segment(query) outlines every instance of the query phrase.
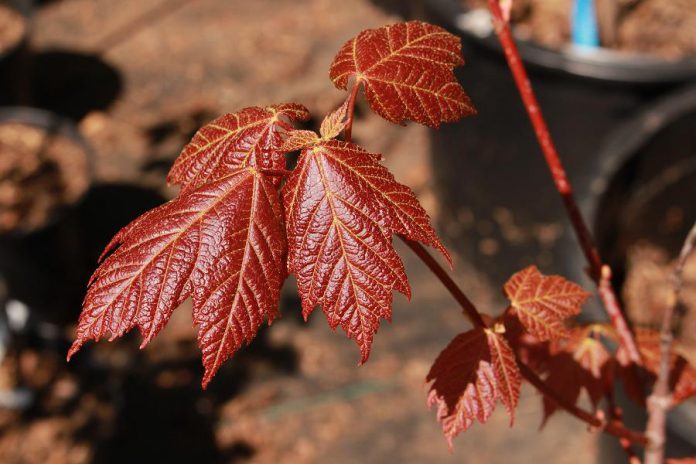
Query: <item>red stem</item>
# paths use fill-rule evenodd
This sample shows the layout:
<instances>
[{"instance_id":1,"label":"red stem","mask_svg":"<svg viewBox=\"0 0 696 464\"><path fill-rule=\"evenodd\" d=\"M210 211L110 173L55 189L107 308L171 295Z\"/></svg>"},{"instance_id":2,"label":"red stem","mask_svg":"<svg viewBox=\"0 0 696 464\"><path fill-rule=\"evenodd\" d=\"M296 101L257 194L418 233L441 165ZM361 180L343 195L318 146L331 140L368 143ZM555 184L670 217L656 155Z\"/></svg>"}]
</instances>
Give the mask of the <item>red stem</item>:
<instances>
[{"instance_id":1,"label":"red stem","mask_svg":"<svg viewBox=\"0 0 696 464\"><path fill-rule=\"evenodd\" d=\"M640 432L625 427L621 421L615 420L606 421L578 407L574 404L565 400L563 396L558 394L552 389L526 365L517 358L517 363L521 373L539 392L556 402L562 408L577 418L585 422L589 425L609 434L629 441L641 445L646 445L648 441L645 435Z\"/></svg>"},{"instance_id":2,"label":"red stem","mask_svg":"<svg viewBox=\"0 0 696 464\"><path fill-rule=\"evenodd\" d=\"M506 59L524 104L538 141L557 190L561 196L568 216L589 266L589 274L599 287L599 295L623 346L627 351L633 363L642 366L642 361L632 333L625 320L611 283L606 278L603 283L603 274L608 267L603 264L592 237L574 198L572 188L549 131L508 24L504 19L498 0L487 0L492 14L494 27L503 48Z\"/></svg>"},{"instance_id":3,"label":"red stem","mask_svg":"<svg viewBox=\"0 0 696 464\"><path fill-rule=\"evenodd\" d=\"M423 262L443 284L462 308L465 314L473 325L477 327L488 327L478 310L448 274L421 244L411 240L399 234L399 237Z\"/></svg>"},{"instance_id":4,"label":"red stem","mask_svg":"<svg viewBox=\"0 0 696 464\"><path fill-rule=\"evenodd\" d=\"M673 323L676 307L679 302L681 290L683 285L683 270L687 259L693 249L696 238L696 224L694 224L683 245L671 280L673 289L672 298L665 310L662 321L660 335L660 362L656 380L653 391L647 401L648 417L646 428L646 434L649 438L650 442L645 454L645 464L660 464L664 461L665 433L667 412L671 405L672 396L669 383L673 340Z\"/></svg>"},{"instance_id":5,"label":"red stem","mask_svg":"<svg viewBox=\"0 0 696 464\"><path fill-rule=\"evenodd\" d=\"M346 121L346 125L344 129L344 139L347 143L352 141L352 128L354 117L354 112L356 99L361 85L361 81L355 81L352 86L350 94L348 98L348 113Z\"/></svg>"}]
</instances>

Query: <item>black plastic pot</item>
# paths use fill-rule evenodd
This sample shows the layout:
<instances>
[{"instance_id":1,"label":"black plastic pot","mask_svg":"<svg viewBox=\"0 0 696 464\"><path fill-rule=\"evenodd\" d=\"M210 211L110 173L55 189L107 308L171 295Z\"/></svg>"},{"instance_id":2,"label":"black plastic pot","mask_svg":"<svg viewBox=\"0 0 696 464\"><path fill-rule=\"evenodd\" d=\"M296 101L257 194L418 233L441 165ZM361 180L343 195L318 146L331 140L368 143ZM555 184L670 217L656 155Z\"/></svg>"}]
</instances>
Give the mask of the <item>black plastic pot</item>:
<instances>
[{"instance_id":1,"label":"black plastic pot","mask_svg":"<svg viewBox=\"0 0 696 464\"><path fill-rule=\"evenodd\" d=\"M673 93L655 103L615 129L602 145L598 155L601 161L598 178L609 181L599 189L602 193L590 198L591 212L601 253L614 270L616 288L621 288L627 265L627 255L630 247L641 242L647 242L668 252L672 258L676 257L691 226L696 220L696 129L696 85ZM696 403L689 400L668 415L668 450L683 456L693 456L696 452ZM643 410L625 400L624 405L634 426L641 427L644 416ZM605 447L609 456L623 452L607 443Z\"/></svg>"},{"instance_id":2,"label":"black plastic pot","mask_svg":"<svg viewBox=\"0 0 696 464\"><path fill-rule=\"evenodd\" d=\"M17 230L0 234L0 272L7 282L9 298L21 301L49 322L59 322L62 318L61 312L55 309L75 303L72 289L79 283L84 288L84 283L79 282L84 273L81 266L83 249L77 216L77 208L81 199L70 204L61 206L53 211L45 224L33 231ZM82 147L89 164L93 152L71 122L66 119L49 112L33 108L19 107L0 108L0 123L17 122L43 129L50 133L61 135Z\"/></svg>"},{"instance_id":3,"label":"black plastic pot","mask_svg":"<svg viewBox=\"0 0 696 464\"><path fill-rule=\"evenodd\" d=\"M458 0L426 0L421 2L420 17L443 26L461 37L466 64L458 76L480 113L453 125L446 125L432 135L434 171L442 205L444 230L455 249L497 285L505 281L512 273L534 262L546 272L556 272L585 283L584 264L545 164L494 33L482 22L467 20ZM590 54L572 50L555 51L521 41L520 49L550 129L585 213L589 212L608 180L602 177L607 154L600 155L601 142L613 129L660 96L696 78L696 58L673 63L638 55L625 55L606 50Z\"/></svg>"}]
</instances>

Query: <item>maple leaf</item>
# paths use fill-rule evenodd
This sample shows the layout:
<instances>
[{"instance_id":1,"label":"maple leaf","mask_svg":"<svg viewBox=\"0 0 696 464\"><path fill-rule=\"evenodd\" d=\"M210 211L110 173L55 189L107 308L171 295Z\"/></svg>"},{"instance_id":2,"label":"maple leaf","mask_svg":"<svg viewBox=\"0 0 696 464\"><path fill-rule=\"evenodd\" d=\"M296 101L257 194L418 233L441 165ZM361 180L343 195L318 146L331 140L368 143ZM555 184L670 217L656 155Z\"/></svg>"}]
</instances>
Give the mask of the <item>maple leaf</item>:
<instances>
[{"instance_id":1,"label":"maple leaf","mask_svg":"<svg viewBox=\"0 0 696 464\"><path fill-rule=\"evenodd\" d=\"M540 341L563 338L568 334L564 324L566 319L580 313L582 304L589 298L590 294L577 285L559 276L543 276L536 267L532 265L513 275L504 286L505 293L510 300L513 313L518 317L528 332Z\"/></svg>"},{"instance_id":2,"label":"maple leaf","mask_svg":"<svg viewBox=\"0 0 696 464\"><path fill-rule=\"evenodd\" d=\"M696 369L679 353L680 345L678 341L674 341L672 355L670 361L670 378L669 383L672 394L672 404L677 405L696 394ZM660 363L660 332L651 329L637 328L635 332L635 338L644 366L645 373L650 384L655 382ZM644 404L644 392L638 387L629 358L621 346L615 355L621 367L619 372L623 379L628 396L640 404Z\"/></svg>"},{"instance_id":3,"label":"maple leaf","mask_svg":"<svg viewBox=\"0 0 696 464\"><path fill-rule=\"evenodd\" d=\"M576 403L583 389L587 392L594 408L598 406L601 399L611 390L613 383L613 367L611 356L599 337L608 331L603 324L592 324L587 326L574 328L570 330L568 339L559 341L549 346L549 353L543 368L548 374L545 380L550 389L555 391L568 402L572 404ZM543 424L558 408L557 402L547 397L543 397L544 413Z\"/></svg>"},{"instance_id":4,"label":"maple leaf","mask_svg":"<svg viewBox=\"0 0 696 464\"><path fill-rule=\"evenodd\" d=\"M251 107L245 108L236 113L223 115L201 128L184 148L172 167L167 179L170 184L181 184L184 189L198 187L239 167L251 166L261 169L285 169L285 159L282 147L286 133L295 131L286 120L307 120L310 115L306 108L301 105L292 103L264 107Z\"/></svg>"},{"instance_id":5,"label":"maple leaf","mask_svg":"<svg viewBox=\"0 0 696 464\"><path fill-rule=\"evenodd\" d=\"M441 122L453 122L464 116L475 114L474 106L454 76L453 69L463 64L460 39L440 27L417 21L410 21L380 28L363 31L344 45L334 59L330 69L330 76L336 87L346 90L351 78L355 78L355 85L364 85L365 95L372 109L381 116L391 122L401 124L409 119L431 127L438 127Z\"/></svg>"},{"instance_id":6,"label":"maple leaf","mask_svg":"<svg viewBox=\"0 0 696 464\"><path fill-rule=\"evenodd\" d=\"M281 285L286 275L285 257L287 247L277 178L262 175L264 169L283 169L286 165L281 147L285 136L294 131L287 119L305 119L309 116L305 108L296 104L284 104L263 108L251 107L234 114L227 114L200 129L178 158L169 174L169 182L182 184L182 191L176 199L146 213L121 230L107 246L100 260L110 252L90 279L74 342L68 354L70 359L88 339L97 340L109 334L111 341L136 326L141 330L143 348L167 322L173 311L189 296L193 301L193 320L198 329L198 339L206 372L202 382L205 388L223 362L246 342L250 342L263 322L271 322L276 315Z\"/></svg>"},{"instance_id":7,"label":"maple leaf","mask_svg":"<svg viewBox=\"0 0 696 464\"><path fill-rule=\"evenodd\" d=\"M361 351L361 362L367 361L374 333L378 330L380 319L391 319L392 289L411 295L402 262L392 246L392 234L398 233L433 246L449 258L431 226L428 218L411 190L395 181L387 169L379 163L380 156L368 152L354 144L335 140L322 142L303 151L296 167L283 188L283 199L286 211L288 244L288 270L296 275L305 318L320 304L332 329L340 324L350 338L354 338Z\"/></svg>"},{"instance_id":8,"label":"maple leaf","mask_svg":"<svg viewBox=\"0 0 696 464\"><path fill-rule=\"evenodd\" d=\"M450 447L455 436L466 430L477 420L481 423L485 423L494 411L497 399L503 402L511 417L511 425L514 418L514 411L519 400L520 374L515 362L512 350L504 339L491 329L476 328L459 335L441 352L428 373L426 381L431 382L428 403L430 407L437 405L437 416Z\"/></svg>"},{"instance_id":9,"label":"maple leaf","mask_svg":"<svg viewBox=\"0 0 696 464\"><path fill-rule=\"evenodd\" d=\"M193 319L199 330L198 338L206 371L203 381L204 388L223 362L246 342L251 342L263 320L272 321L276 314L281 284L285 276L283 262L286 246L283 230L281 205L275 186L252 167L237 169L226 176L202 186L143 215L121 231L112 242L120 245L95 271L86 295L75 341L68 354L68 360L89 339L97 340L110 333L110 341L137 326L143 335L143 348L167 322L173 311L190 295L193 300Z\"/></svg>"}]
</instances>

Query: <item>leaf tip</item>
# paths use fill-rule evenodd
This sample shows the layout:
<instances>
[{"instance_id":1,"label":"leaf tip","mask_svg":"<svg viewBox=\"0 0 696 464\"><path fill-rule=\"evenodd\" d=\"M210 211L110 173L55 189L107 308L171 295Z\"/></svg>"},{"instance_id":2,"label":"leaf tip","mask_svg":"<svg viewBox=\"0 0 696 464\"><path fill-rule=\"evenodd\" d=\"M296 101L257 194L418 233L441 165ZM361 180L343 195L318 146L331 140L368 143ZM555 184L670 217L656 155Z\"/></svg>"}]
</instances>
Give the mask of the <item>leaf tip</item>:
<instances>
[{"instance_id":1,"label":"leaf tip","mask_svg":"<svg viewBox=\"0 0 696 464\"><path fill-rule=\"evenodd\" d=\"M69 350L66 356L66 362L70 362L71 358L79 351L82 346L82 341L78 339L74 341Z\"/></svg>"}]
</instances>

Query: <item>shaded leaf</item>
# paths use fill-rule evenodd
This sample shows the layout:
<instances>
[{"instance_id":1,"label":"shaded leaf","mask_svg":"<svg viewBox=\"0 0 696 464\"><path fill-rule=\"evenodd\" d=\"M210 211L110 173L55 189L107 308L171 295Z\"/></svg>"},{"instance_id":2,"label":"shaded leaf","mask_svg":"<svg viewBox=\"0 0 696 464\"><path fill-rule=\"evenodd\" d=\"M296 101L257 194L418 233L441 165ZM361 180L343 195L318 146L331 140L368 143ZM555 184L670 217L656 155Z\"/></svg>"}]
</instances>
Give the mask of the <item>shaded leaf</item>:
<instances>
[{"instance_id":1,"label":"shaded leaf","mask_svg":"<svg viewBox=\"0 0 696 464\"><path fill-rule=\"evenodd\" d=\"M601 400L613 387L613 366L610 354L599 337L606 328L600 324L593 324L588 326L575 328L570 331L568 339L559 341L549 346L549 355L542 371L548 373L545 380L549 387L558 393L568 402L573 404L577 402L582 390L586 391L595 409ZM548 397L543 397L544 411L544 424L558 408L557 403Z\"/></svg>"},{"instance_id":2,"label":"shaded leaf","mask_svg":"<svg viewBox=\"0 0 696 464\"><path fill-rule=\"evenodd\" d=\"M565 319L580 313L582 305L591 295L579 286L559 276L545 276L533 265L513 275L504 286L504 290L511 303L512 311L520 320L526 329L536 338L541 341L561 338L567 336L567 331L565 327Z\"/></svg>"},{"instance_id":3,"label":"shaded leaf","mask_svg":"<svg viewBox=\"0 0 696 464\"><path fill-rule=\"evenodd\" d=\"M183 189L196 188L239 167L252 166L261 169L285 169L284 153L281 148L286 133L294 130L286 120L306 120L310 117L307 109L300 104L281 104L264 108L256 107L245 108L236 113L223 115L200 129L194 136L190 143L186 145L170 170L167 180L172 184L181 184Z\"/></svg>"},{"instance_id":4,"label":"shaded leaf","mask_svg":"<svg viewBox=\"0 0 696 464\"><path fill-rule=\"evenodd\" d=\"M428 398L429 406L437 405L437 415L450 446L454 437L469 428L476 420L484 424L493 412L497 399L503 403L511 417L511 425L514 421L514 412L519 400L521 377L515 361L515 356L508 344L496 331L489 329L475 328L456 337L440 354L428 373L426 381L432 381Z\"/></svg>"},{"instance_id":5,"label":"shaded leaf","mask_svg":"<svg viewBox=\"0 0 696 464\"><path fill-rule=\"evenodd\" d=\"M491 361L490 350L486 334L483 329L474 329L455 337L449 345L443 350L435 361L426 378L431 383L428 399L428 406L437 405L437 417L443 427L443 432L451 448L454 437L467 429L477 420L481 423L485 423L494 411L496 401L499 395L495 370Z\"/></svg>"},{"instance_id":6,"label":"shaded leaf","mask_svg":"<svg viewBox=\"0 0 696 464\"><path fill-rule=\"evenodd\" d=\"M463 64L460 39L440 27L417 21L410 21L380 28L363 31L344 45L334 59L330 69L330 76L336 87L346 90L352 77L355 81L354 85L363 85L367 100L374 111L388 121L399 124L411 120L432 127L438 127L441 122L452 122L476 112L473 105L454 76L453 69Z\"/></svg>"},{"instance_id":7,"label":"shaded leaf","mask_svg":"<svg viewBox=\"0 0 696 464\"><path fill-rule=\"evenodd\" d=\"M138 326L143 337L142 347L146 345L167 322L173 311L188 297L193 298L193 321L198 327L198 340L203 352L203 361L206 371L203 381L204 388L223 362L227 359L244 343L252 340L263 321L271 322L276 315L281 284L284 279L283 260L286 251L281 207L275 186L252 167L238 169L225 176L195 189L188 190L186 194L143 215L118 233L110 246L118 248L94 272L84 303L70 357L89 339L97 340L109 334L111 340Z\"/></svg>"}]
</instances>

